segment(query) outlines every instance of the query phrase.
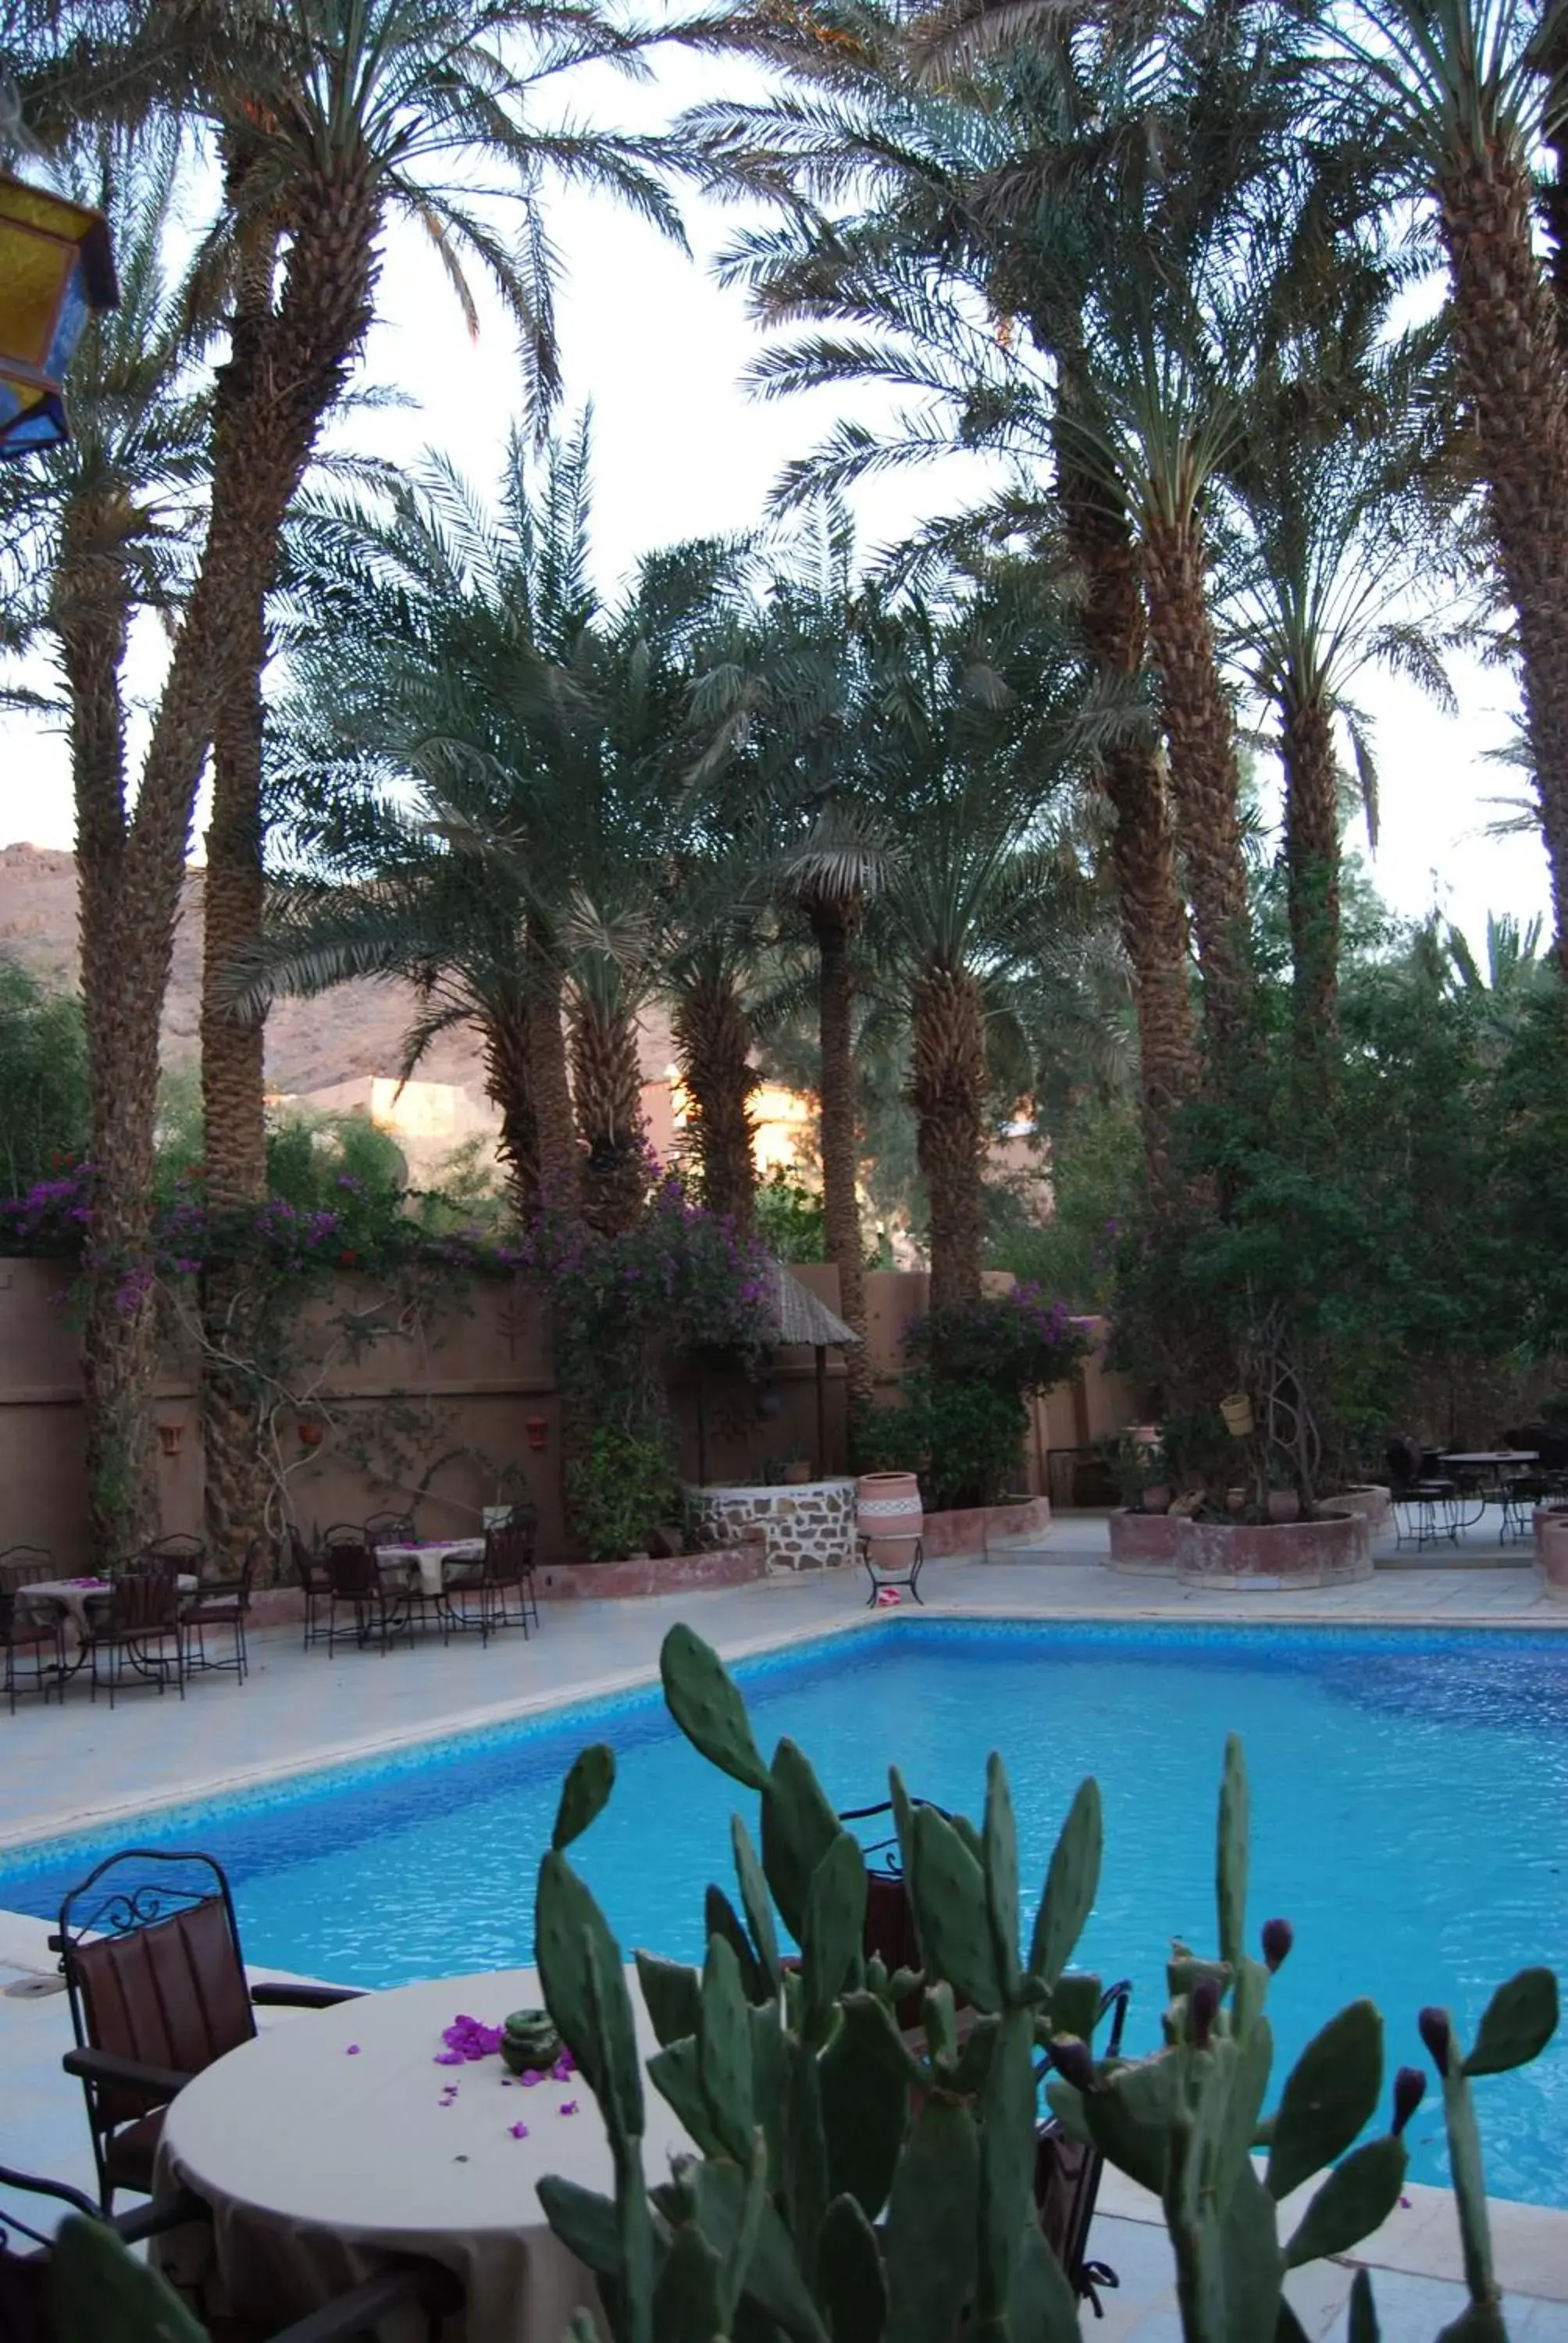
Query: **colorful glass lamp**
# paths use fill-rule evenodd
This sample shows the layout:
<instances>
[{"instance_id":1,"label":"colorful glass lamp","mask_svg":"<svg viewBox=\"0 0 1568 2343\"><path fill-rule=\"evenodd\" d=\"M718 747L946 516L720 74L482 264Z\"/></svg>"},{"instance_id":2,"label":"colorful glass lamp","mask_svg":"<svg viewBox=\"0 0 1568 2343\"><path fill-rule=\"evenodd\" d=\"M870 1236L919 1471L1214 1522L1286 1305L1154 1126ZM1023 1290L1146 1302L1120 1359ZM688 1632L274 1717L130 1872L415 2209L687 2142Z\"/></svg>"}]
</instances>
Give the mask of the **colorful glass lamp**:
<instances>
[{"instance_id":1,"label":"colorful glass lamp","mask_svg":"<svg viewBox=\"0 0 1568 2343\"><path fill-rule=\"evenodd\" d=\"M0 457L16 457L59 445L69 436L62 391L64 377L89 313L116 306L117 295L107 224L99 212L0 172Z\"/></svg>"}]
</instances>

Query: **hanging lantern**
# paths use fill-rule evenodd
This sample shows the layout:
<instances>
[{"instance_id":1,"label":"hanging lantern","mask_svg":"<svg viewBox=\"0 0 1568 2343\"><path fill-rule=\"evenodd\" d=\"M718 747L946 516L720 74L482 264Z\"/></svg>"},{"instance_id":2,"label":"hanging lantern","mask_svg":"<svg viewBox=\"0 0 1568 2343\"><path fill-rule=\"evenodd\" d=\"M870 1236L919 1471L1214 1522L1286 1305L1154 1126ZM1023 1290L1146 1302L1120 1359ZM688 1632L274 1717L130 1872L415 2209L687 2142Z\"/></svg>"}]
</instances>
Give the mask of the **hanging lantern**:
<instances>
[{"instance_id":1,"label":"hanging lantern","mask_svg":"<svg viewBox=\"0 0 1568 2343\"><path fill-rule=\"evenodd\" d=\"M107 225L101 213L0 172L0 456L15 457L59 445L69 436L63 397L63 378L90 312L116 306L117 295Z\"/></svg>"}]
</instances>

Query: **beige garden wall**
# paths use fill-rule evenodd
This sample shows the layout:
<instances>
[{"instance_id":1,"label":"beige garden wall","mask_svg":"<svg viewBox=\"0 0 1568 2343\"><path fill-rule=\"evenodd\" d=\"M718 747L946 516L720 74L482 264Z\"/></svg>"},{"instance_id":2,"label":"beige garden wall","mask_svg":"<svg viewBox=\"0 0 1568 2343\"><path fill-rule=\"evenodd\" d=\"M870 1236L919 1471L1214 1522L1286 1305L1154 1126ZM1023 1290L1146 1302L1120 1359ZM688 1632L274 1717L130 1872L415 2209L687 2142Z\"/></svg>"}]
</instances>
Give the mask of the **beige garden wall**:
<instances>
[{"instance_id":1,"label":"beige garden wall","mask_svg":"<svg viewBox=\"0 0 1568 2343\"><path fill-rule=\"evenodd\" d=\"M553 1379L546 1310L519 1282L478 1283L466 1306L397 1323L378 1292L347 1278L307 1319L315 1390L334 1422L320 1449L307 1450L286 1418L278 1446L294 1516L307 1531L416 1502L426 1534L470 1531L499 1493L502 1471L522 1472L540 1514L541 1550L547 1557L568 1554L561 1493L561 1407ZM64 1566L85 1559L86 1544L78 1336L69 1303L67 1263L0 1259L0 1547L22 1541L47 1545ZM741 1377L682 1377L673 1390L686 1478L760 1480L769 1463L803 1455L818 1477L847 1470L847 1392L841 1359L829 1352L820 1381L813 1351L785 1348L773 1355L770 1382L778 1403L759 1412L757 1391ZM167 1357L156 1389L157 1467L165 1530L200 1533L203 1494L196 1383L193 1360ZM1112 1433L1138 1418L1137 1396L1124 1378L1106 1373L1097 1353L1075 1384L1034 1411L1029 1485L1036 1493L1048 1490L1048 1452ZM928 1281L921 1273L875 1271L866 1280L870 1345L879 1400L897 1401L904 1326L926 1309ZM837 1271L818 1265L796 1272L831 1308L839 1303ZM336 1325L345 1315L385 1329L355 1357Z\"/></svg>"}]
</instances>

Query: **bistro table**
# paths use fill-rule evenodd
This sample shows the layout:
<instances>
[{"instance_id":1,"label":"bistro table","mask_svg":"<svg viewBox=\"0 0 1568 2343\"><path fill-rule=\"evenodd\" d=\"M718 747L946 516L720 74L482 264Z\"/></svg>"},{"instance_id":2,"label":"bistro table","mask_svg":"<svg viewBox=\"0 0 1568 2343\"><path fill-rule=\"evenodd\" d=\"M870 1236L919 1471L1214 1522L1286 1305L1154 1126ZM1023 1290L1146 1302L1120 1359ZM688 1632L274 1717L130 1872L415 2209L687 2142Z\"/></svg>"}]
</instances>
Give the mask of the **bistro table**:
<instances>
[{"instance_id":1,"label":"bistro table","mask_svg":"<svg viewBox=\"0 0 1568 2343\"><path fill-rule=\"evenodd\" d=\"M113 1581L100 1577L87 1576L25 1584L15 1591L16 1610L58 1615L75 1626L79 1639L85 1641L91 1634L90 1611L106 1601L113 1592ZM200 1582L195 1574L178 1574L176 1579L177 1593L184 1599L197 1593Z\"/></svg>"},{"instance_id":2,"label":"bistro table","mask_svg":"<svg viewBox=\"0 0 1568 2343\"><path fill-rule=\"evenodd\" d=\"M1468 1475L1475 1484L1471 1493L1480 1500L1476 1513L1458 1525L1462 1531L1473 1526L1482 1519L1487 1501L1502 1504L1504 1515L1500 1542L1506 1543L1512 1534L1524 1534L1528 1524L1511 1525L1510 1502L1503 1480L1510 1472L1519 1471L1539 1463L1539 1452L1510 1449L1487 1452L1441 1452L1439 1461L1445 1469Z\"/></svg>"},{"instance_id":3,"label":"bistro table","mask_svg":"<svg viewBox=\"0 0 1568 2343\"><path fill-rule=\"evenodd\" d=\"M610 2152L596 2102L579 2077L526 2085L492 2055L467 2064L441 2064L444 2031L461 2015L498 2026L510 2011L542 2002L537 1971L518 1969L426 1982L377 1994L274 2025L193 2078L168 2107L158 2159L157 2193L186 2184L211 2205L217 2282L249 2318L282 2323L301 2317L379 2270L392 2255L424 2255L453 2269L465 2286L466 2311L445 2330L471 2343L558 2343L577 2308L598 2305L592 2278L549 2231L536 2192L538 2178L552 2172L608 2195L614 2187ZM648 2087L645 2148L650 2182L691 2144L663 2100ZM176 2232L163 2258L172 2275L189 2284L201 2232ZM639 2050L646 2058L658 2046L629 1971ZM387 2324L385 2343L423 2332L417 2318L406 2329Z\"/></svg>"},{"instance_id":4,"label":"bistro table","mask_svg":"<svg viewBox=\"0 0 1568 2343\"><path fill-rule=\"evenodd\" d=\"M445 1569L448 1563L477 1566L484 1561L485 1539L481 1537L409 1544L377 1544L375 1550L377 1567L384 1574L397 1575L407 1584L417 1574L421 1591L427 1596L440 1597L447 1583Z\"/></svg>"}]
</instances>

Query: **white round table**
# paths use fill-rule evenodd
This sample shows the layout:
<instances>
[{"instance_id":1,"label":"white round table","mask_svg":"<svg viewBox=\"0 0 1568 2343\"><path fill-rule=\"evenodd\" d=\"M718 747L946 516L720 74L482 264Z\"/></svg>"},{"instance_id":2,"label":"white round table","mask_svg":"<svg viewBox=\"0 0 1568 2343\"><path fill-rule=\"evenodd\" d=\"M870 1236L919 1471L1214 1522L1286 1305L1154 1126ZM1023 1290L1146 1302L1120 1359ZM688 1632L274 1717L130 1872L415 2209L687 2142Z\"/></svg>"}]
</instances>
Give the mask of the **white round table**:
<instances>
[{"instance_id":1,"label":"white round table","mask_svg":"<svg viewBox=\"0 0 1568 2343\"><path fill-rule=\"evenodd\" d=\"M480 1537L416 1544L381 1544L376 1549L377 1566L386 1573L400 1574L405 1580L417 1574L422 1593L438 1598L445 1587L444 1565L450 1561L477 1566L484 1560L485 1540Z\"/></svg>"},{"instance_id":2,"label":"white round table","mask_svg":"<svg viewBox=\"0 0 1568 2343\"><path fill-rule=\"evenodd\" d=\"M382 2268L389 2254L426 2255L457 2272L465 2286L466 2310L446 2331L470 2343L560 2343L575 2308L598 2306L592 2278L548 2231L535 2184L553 2172L609 2195L614 2171L597 2103L579 2077L524 2086L496 2056L460 2065L438 2064L444 2029L460 2014L490 2025L542 1999L535 1971L515 1970L420 1983L280 2021L194 2078L169 2107L158 2159L158 2193L184 2183L212 2205L217 2277L224 2292L250 2317L286 2324ZM663 2178L670 2154L690 2150L687 2137L645 2077L648 2177ZM177 2232L166 2258L172 2273L191 2279L190 2232ZM629 1972L640 2048L645 2058L658 2046ZM386 2338L423 2333L418 2320L385 2328Z\"/></svg>"}]
</instances>

